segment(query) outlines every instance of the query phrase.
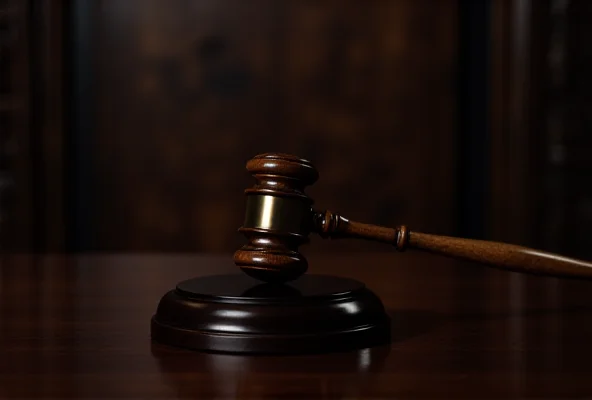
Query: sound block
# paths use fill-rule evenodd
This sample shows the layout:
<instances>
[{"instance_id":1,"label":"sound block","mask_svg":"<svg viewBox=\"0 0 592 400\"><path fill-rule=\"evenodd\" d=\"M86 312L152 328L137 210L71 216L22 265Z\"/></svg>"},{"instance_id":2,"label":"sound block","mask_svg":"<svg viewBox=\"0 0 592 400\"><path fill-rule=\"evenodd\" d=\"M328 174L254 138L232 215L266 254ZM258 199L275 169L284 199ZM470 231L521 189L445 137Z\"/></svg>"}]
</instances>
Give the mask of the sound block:
<instances>
[{"instance_id":1,"label":"sound block","mask_svg":"<svg viewBox=\"0 0 592 400\"><path fill-rule=\"evenodd\" d=\"M360 281L340 277L308 274L288 284L276 284L262 283L244 274L228 274L196 278L179 283L176 288L164 295L151 322L151 334L154 341L173 346L212 352L268 354L308 353L331 352L372 347L390 342L390 320L380 299Z\"/></svg>"}]
</instances>

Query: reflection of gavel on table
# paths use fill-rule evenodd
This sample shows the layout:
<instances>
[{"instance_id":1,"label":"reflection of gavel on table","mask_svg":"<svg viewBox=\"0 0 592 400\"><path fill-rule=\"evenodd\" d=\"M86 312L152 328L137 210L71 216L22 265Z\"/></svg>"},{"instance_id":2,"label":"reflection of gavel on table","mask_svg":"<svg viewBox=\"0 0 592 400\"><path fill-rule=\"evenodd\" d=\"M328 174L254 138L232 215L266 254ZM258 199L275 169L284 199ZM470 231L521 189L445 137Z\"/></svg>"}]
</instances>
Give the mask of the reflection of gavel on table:
<instances>
[{"instance_id":1,"label":"reflection of gavel on table","mask_svg":"<svg viewBox=\"0 0 592 400\"><path fill-rule=\"evenodd\" d=\"M259 181L254 187L246 190L247 207L244 225L240 230L248 239L248 243L235 253L234 258L236 264L248 275L267 282L286 282L297 278L307 270L307 261L298 251L298 246L307 242L309 233L316 232L322 237L337 238L359 238L392 244L399 250L416 249L446 256L478 262L500 269L540 275L592 278L592 264L587 262L510 244L441 236L411 231L406 227L389 228L351 221L330 211L318 212L312 209L313 202L304 192L304 187L313 184L318 178L317 170L307 161L287 154L262 154L248 161L247 169Z\"/></svg>"},{"instance_id":2,"label":"reflection of gavel on table","mask_svg":"<svg viewBox=\"0 0 592 400\"><path fill-rule=\"evenodd\" d=\"M182 282L163 296L151 323L151 334L155 341L179 347L217 352L248 353L294 353L325 352L367 348L389 343L391 336L391 320L379 297L358 280L328 275L304 274L308 268L306 259L299 253L298 247L308 241L308 235L313 232L332 238L360 238L392 244L399 250L413 248L456 258L479 262L501 269L542 275L592 278L592 264L586 262L513 245L432 235L411 231L403 226L394 229L354 222L327 211L318 213L312 209L313 202L304 192L304 187L317 181L318 173L308 161L286 154L262 154L248 161L247 168L259 182L247 191L247 213L241 230L249 242L234 254L234 262L247 274L239 273L196 277Z\"/></svg>"}]
</instances>

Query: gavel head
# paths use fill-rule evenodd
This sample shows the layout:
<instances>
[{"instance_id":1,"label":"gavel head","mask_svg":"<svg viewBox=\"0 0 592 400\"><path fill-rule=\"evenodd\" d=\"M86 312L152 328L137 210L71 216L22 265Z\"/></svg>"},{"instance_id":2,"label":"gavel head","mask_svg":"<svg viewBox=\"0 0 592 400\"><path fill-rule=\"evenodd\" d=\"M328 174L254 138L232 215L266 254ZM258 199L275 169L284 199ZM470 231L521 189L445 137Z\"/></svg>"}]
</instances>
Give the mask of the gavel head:
<instances>
[{"instance_id":1,"label":"gavel head","mask_svg":"<svg viewBox=\"0 0 592 400\"><path fill-rule=\"evenodd\" d=\"M234 254L234 262L247 274L264 282L281 283L295 279L306 272L308 265L307 260L298 251L299 246L308 242L308 236L312 227L312 208L313 200L304 193L304 188L318 180L318 172L309 161L291 155L276 153L269 153L256 156L247 162L247 170L258 180L254 186L246 190L246 214L243 226L238 230L246 236L248 242Z\"/></svg>"}]
</instances>

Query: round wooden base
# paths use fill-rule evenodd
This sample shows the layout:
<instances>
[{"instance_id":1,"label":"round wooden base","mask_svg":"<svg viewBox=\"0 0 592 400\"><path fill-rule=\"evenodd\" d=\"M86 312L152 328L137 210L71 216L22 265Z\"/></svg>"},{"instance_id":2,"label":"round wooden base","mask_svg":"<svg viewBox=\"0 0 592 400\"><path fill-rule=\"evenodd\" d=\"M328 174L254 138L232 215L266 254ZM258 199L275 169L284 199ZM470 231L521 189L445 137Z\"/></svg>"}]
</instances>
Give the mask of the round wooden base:
<instances>
[{"instance_id":1,"label":"round wooden base","mask_svg":"<svg viewBox=\"0 0 592 400\"><path fill-rule=\"evenodd\" d=\"M365 348L388 343L390 339L390 321L379 298L360 282L346 278L318 275L306 275L288 284L263 284L243 274L229 274L197 278L181 282L161 299L151 324L152 339L160 343L197 350L217 352L279 354L329 352Z\"/></svg>"}]
</instances>

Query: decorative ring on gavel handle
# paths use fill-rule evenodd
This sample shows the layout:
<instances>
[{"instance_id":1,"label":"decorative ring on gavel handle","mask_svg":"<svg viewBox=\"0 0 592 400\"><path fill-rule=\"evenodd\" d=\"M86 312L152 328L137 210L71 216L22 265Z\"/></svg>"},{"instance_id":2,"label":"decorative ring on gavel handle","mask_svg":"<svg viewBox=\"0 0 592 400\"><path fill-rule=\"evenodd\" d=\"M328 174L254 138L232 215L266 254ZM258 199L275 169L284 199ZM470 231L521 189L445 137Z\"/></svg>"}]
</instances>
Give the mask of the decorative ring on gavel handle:
<instances>
[{"instance_id":1,"label":"decorative ring on gavel handle","mask_svg":"<svg viewBox=\"0 0 592 400\"><path fill-rule=\"evenodd\" d=\"M296 279L307 271L308 265L303 255L299 253L298 247L308 242L309 233L316 233L325 238L356 238L387 243L395 246L397 250L415 249L454 258L477 262L495 268L524 273L559 277L592 278L592 263L511 244L434 235L412 231L405 226L391 228L351 221L329 211L318 212L313 209L313 200L305 194L304 189L318 180L318 172L310 162L292 155L277 153L268 153L257 156L247 162L247 169L257 180L255 186L245 191L247 197L245 222L239 230L247 237L248 242L234 254L234 263L250 276L266 282L281 283Z\"/></svg>"}]
</instances>

